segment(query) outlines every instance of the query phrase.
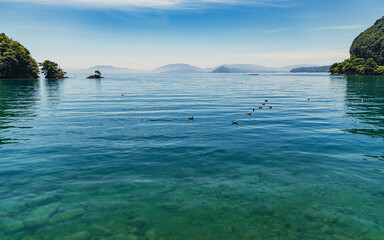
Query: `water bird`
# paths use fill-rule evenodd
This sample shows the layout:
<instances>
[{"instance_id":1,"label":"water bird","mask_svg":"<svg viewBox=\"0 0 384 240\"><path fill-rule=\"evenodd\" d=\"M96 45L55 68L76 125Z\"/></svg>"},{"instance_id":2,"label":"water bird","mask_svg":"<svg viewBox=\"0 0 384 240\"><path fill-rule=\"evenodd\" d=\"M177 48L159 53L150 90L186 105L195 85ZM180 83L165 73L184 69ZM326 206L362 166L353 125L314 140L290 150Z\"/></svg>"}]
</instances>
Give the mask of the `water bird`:
<instances>
[{"instance_id":1,"label":"water bird","mask_svg":"<svg viewBox=\"0 0 384 240\"><path fill-rule=\"evenodd\" d=\"M188 117L189 120L194 120L194 117Z\"/></svg>"},{"instance_id":2,"label":"water bird","mask_svg":"<svg viewBox=\"0 0 384 240\"><path fill-rule=\"evenodd\" d=\"M310 101L310 98L308 98L308 101Z\"/></svg>"},{"instance_id":3,"label":"water bird","mask_svg":"<svg viewBox=\"0 0 384 240\"><path fill-rule=\"evenodd\" d=\"M259 107L259 109L262 109L264 107Z\"/></svg>"},{"instance_id":4,"label":"water bird","mask_svg":"<svg viewBox=\"0 0 384 240\"><path fill-rule=\"evenodd\" d=\"M253 108L253 111L255 111L255 108Z\"/></svg>"},{"instance_id":5,"label":"water bird","mask_svg":"<svg viewBox=\"0 0 384 240\"><path fill-rule=\"evenodd\" d=\"M251 112L247 112L247 115L251 116L253 114Z\"/></svg>"},{"instance_id":6,"label":"water bird","mask_svg":"<svg viewBox=\"0 0 384 240\"><path fill-rule=\"evenodd\" d=\"M372 107L371 103L369 106L368 104L368 107Z\"/></svg>"},{"instance_id":7,"label":"water bird","mask_svg":"<svg viewBox=\"0 0 384 240\"><path fill-rule=\"evenodd\" d=\"M121 96L124 96L126 94L121 94Z\"/></svg>"},{"instance_id":8,"label":"water bird","mask_svg":"<svg viewBox=\"0 0 384 240\"><path fill-rule=\"evenodd\" d=\"M272 109L272 106L269 106L270 109Z\"/></svg>"},{"instance_id":9,"label":"water bird","mask_svg":"<svg viewBox=\"0 0 384 240\"><path fill-rule=\"evenodd\" d=\"M361 102L364 102L364 99L362 97Z\"/></svg>"},{"instance_id":10,"label":"water bird","mask_svg":"<svg viewBox=\"0 0 384 240\"><path fill-rule=\"evenodd\" d=\"M238 123L238 121L232 121L232 125L233 124L237 125Z\"/></svg>"},{"instance_id":11,"label":"water bird","mask_svg":"<svg viewBox=\"0 0 384 240\"><path fill-rule=\"evenodd\" d=\"M263 106L267 104L263 103L262 103Z\"/></svg>"},{"instance_id":12,"label":"water bird","mask_svg":"<svg viewBox=\"0 0 384 240\"><path fill-rule=\"evenodd\" d=\"M270 100L265 100L265 102L268 102Z\"/></svg>"}]
</instances>

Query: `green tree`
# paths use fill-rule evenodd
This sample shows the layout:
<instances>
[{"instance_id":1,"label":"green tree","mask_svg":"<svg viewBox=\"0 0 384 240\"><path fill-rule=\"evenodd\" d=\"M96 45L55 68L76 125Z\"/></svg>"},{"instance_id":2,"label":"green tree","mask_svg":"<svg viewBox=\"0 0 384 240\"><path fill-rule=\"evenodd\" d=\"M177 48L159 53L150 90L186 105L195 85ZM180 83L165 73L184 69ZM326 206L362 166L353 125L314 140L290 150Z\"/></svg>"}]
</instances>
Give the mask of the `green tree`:
<instances>
[{"instance_id":1,"label":"green tree","mask_svg":"<svg viewBox=\"0 0 384 240\"><path fill-rule=\"evenodd\" d=\"M48 78L53 78L58 79L65 78L65 76L66 72L65 72L59 67L57 63L47 60L43 61L45 62L38 64L41 66L41 70L47 79Z\"/></svg>"},{"instance_id":2,"label":"green tree","mask_svg":"<svg viewBox=\"0 0 384 240\"><path fill-rule=\"evenodd\" d=\"M38 78L38 73L39 71L37 63L31 56L29 51L23 46L19 43L9 38L2 32L0 35L0 78Z\"/></svg>"},{"instance_id":3,"label":"green tree","mask_svg":"<svg viewBox=\"0 0 384 240\"><path fill-rule=\"evenodd\" d=\"M366 75L372 75L374 74L377 67L377 63L375 62L373 58L368 58L366 62L363 67L363 74Z\"/></svg>"}]
</instances>

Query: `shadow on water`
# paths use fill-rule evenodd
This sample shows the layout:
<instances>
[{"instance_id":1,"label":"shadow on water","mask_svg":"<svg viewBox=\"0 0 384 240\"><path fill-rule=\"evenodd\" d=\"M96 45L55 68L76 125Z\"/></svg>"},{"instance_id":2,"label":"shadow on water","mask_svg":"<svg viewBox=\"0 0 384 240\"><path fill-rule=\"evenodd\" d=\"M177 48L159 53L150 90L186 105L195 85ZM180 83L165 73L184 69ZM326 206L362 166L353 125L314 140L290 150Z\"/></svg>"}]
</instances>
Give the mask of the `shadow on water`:
<instances>
[{"instance_id":1,"label":"shadow on water","mask_svg":"<svg viewBox=\"0 0 384 240\"><path fill-rule=\"evenodd\" d=\"M344 130L344 131L357 134L361 134L377 138L384 138L384 77L380 76L348 76L346 79L346 95L345 99L346 109L346 114L351 117L353 121L357 121L353 128Z\"/></svg>"},{"instance_id":2,"label":"shadow on water","mask_svg":"<svg viewBox=\"0 0 384 240\"><path fill-rule=\"evenodd\" d=\"M5 144L14 143L18 141L18 140L11 137L4 137L4 133L9 132L13 129L27 128L27 126L23 126L23 121L29 118L36 116L35 106L36 102L40 99L39 90L39 80L18 80L0 80L0 145Z\"/></svg>"}]
</instances>

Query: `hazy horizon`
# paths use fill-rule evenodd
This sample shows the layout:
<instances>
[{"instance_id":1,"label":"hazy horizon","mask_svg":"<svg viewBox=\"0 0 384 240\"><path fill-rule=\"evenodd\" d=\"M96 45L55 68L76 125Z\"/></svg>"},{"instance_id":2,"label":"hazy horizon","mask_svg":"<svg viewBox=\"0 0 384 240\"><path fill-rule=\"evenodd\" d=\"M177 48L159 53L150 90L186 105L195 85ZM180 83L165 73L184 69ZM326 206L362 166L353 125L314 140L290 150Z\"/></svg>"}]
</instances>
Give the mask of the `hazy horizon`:
<instances>
[{"instance_id":1,"label":"hazy horizon","mask_svg":"<svg viewBox=\"0 0 384 240\"><path fill-rule=\"evenodd\" d=\"M167 0L151 1L129 0L70 0L62 2L55 0L0 0L0 30L29 49L33 57L38 61L49 59L55 61L64 68L84 69L97 65L107 65L138 70L149 70L172 63L185 63L201 68L214 67L224 64L252 64L270 67L278 67L302 64L315 65L329 65L335 62L341 61L349 56L349 47L355 37L383 15L384 3L378 0L364 2L356 0L327 1L281 0L200 0L196 1L184 0Z\"/></svg>"}]
</instances>

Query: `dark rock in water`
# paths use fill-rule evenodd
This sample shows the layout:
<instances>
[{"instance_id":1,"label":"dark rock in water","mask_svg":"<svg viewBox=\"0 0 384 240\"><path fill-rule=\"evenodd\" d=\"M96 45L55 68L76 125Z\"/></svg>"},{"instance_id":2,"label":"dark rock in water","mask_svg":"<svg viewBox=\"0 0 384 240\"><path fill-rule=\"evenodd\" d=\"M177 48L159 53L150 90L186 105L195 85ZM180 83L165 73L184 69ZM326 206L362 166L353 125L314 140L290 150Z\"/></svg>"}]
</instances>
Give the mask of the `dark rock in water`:
<instances>
[{"instance_id":1,"label":"dark rock in water","mask_svg":"<svg viewBox=\"0 0 384 240\"><path fill-rule=\"evenodd\" d=\"M99 75L90 75L90 76L86 78L91 79L98 79L105 78Z\"/></svg>"}]
</instances>

